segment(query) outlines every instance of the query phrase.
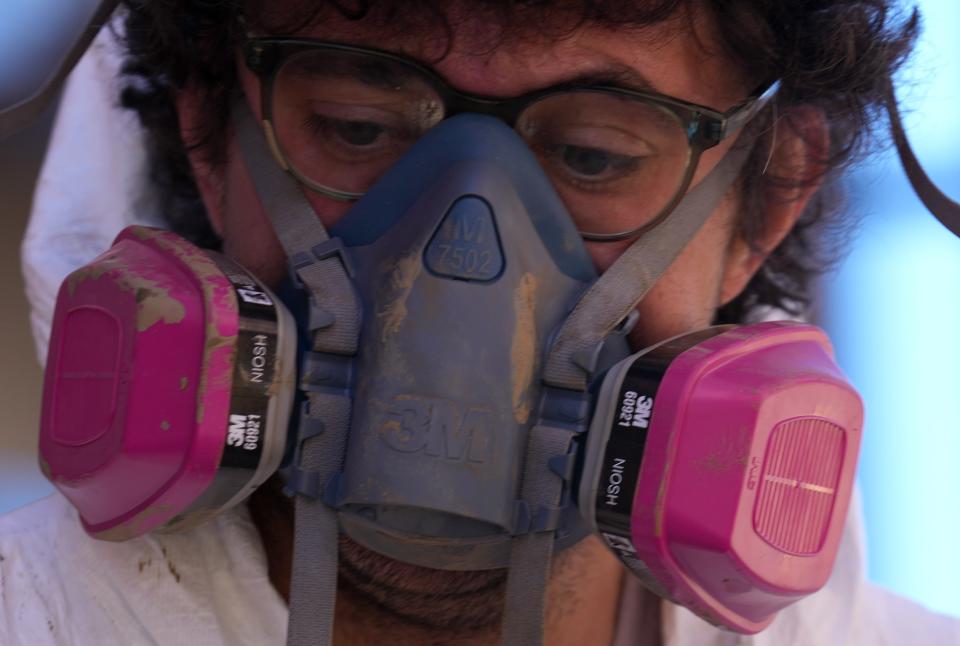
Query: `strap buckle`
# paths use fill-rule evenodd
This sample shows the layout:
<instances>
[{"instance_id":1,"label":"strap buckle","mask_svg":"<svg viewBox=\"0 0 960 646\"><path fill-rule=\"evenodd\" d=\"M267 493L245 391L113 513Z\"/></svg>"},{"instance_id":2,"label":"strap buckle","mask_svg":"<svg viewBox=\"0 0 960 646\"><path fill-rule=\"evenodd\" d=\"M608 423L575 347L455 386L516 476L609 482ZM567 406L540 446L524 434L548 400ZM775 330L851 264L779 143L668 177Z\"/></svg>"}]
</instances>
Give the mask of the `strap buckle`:
<instances>
[{"instance_id":1,"label":"strap buckle","mask_svg":"<svg viewBox=\"0 0 960 646\"><path fill-rule=\"evenodd\" d=\"M292 459L287 471L287 478L282 491L290 498L300 494L312 499L319 498L322 492L319 474L315 471L302 469L301 465L303 442L320 434L326 430L322 420L310 416L309 401L303 401L300 410L300 421Z\"/></svg>"},{"instance_id":2,"label":"strap buckle","mask_svg":"<svg viewBox=\"0 0 960 646\"><path fill-rule=\"evenodd\" d=\"M354 266L350 259L348 250L339 237L332 237L315 245L308 251L304 251L293 254L289 259L289 272L293 281L298 288L306 287L300 272L304 269L316 263L325 261L332 258L339 260L349 278L353 279L355 275Z\"/></svg>"}]
</instances>

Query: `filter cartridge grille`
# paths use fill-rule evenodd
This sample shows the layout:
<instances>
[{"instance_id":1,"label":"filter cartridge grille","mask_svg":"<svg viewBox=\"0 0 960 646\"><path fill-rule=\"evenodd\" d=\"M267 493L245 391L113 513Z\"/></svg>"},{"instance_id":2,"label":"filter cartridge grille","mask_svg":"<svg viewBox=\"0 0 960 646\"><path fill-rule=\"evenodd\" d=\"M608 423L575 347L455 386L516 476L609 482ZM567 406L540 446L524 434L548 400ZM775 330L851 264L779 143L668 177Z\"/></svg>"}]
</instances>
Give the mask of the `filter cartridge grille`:
<instances>
[{"instance_id":1,"label":"filter cartridge grille","mask_svg":"<svg viewBox=\"0 0 960 646\"><path fill-rule=\"evenodd\" d=\"M774 428L769 440L753 516L755 531L771 545L785 552L801 555L815 554L822 548L834 503L845 447L845 433L842 427L820 418L806 417L782 422Z\"/></svg>"}]
</instances>

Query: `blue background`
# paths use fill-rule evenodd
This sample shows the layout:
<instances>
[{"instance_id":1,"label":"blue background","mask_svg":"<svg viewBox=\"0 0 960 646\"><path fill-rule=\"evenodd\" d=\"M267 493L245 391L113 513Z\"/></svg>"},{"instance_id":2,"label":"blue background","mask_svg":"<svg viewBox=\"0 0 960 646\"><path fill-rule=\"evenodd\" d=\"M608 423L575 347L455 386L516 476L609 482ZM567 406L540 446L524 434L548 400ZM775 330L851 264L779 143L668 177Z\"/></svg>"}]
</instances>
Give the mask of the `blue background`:
<instances>
[{"instance_id":1,"label":"blue background","mask_svg":"<svg viewBox=\"0 0 960 646\"><path fill-rule=\"evenodd\" d=\"M862 489L868 542L869 578L940 611L960 616L960 341L960 241L924 210L908 183L892 149L853 173L846 188L850 208L864 215L852 252L836 273L823 280L822 321L837 346L839 361L866 400L867 418L859 474ZM935 182L954 199L960 199L960 4L954 0L923 0L919 5L925 21L916 57L898 80L898 92L908 134L922 164Z\"/></svg>"}]
</instances>

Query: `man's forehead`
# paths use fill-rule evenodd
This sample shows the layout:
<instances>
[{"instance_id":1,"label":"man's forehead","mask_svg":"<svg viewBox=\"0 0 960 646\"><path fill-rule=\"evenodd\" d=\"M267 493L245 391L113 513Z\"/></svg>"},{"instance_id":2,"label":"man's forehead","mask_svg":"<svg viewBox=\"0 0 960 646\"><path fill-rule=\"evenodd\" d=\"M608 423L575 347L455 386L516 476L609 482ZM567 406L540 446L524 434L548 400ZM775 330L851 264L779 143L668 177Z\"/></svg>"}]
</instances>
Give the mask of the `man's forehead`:
<instances>
[{"instance_id":1,"label":"man's forehead","mask_svg":"<svg viewBox=\"0 0 960 646\"><path fill-rule=\"evenodd\" d=\"M411 57L430 67L461 91L492 97L513 96L570 81L617 85L637 89L655 91L724 110L742 100L755 83L741 77L732 61L720 52L708 17L682 9L670 18L640 26L632 25L616 28L588 22L578 25L565 22L560 10L540 9L514 15L518 24L503 24L502 16L472 4L457 1L443 4L440 14L403 16L391 22L375 10L362 19L347 17L333 6L320 7L312 21L296 31L299 36L380 49ZM523 21L539 17L539 22Z\"/></svg>"}]
</instances>

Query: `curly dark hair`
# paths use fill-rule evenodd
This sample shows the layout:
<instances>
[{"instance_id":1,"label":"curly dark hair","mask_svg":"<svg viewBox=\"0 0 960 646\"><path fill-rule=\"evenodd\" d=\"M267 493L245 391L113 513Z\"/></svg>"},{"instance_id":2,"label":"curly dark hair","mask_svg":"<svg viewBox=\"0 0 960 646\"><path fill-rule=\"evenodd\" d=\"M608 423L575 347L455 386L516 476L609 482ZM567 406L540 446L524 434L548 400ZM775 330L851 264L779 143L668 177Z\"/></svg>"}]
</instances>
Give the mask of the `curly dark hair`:
<instances>
[{"instance_id":1,"label":"curly dark hair","mask_svg":"<svg viewBox=\"0 0 960 646\"><path fill-rule=\"evenodd\" d=\"M536 23L538 32L562 37L584 23L624 29L641 27L666 20L684 6L701 5L716 21L722 45L754 79L781 79L781 89L770 112L753 125L761 137L742 173L741 233L751 245L763 230L768 187L784 180L763 172L769 153L772 114L788 115L797 106L816 106L827 116L831 145L826 163L828 184L865 151L870 134L881 123L885 88L912 48L920 24L917 9L904 13L890 0L476 0L470 5L499 27L501 37L521 38L530 31L523 26ZM214 164L223 163L231 96L236 91L235 48L242 38L240 14L249 26L268 33L291 33L310 24L322 10L337 9L344 17L377 21L381 26L407 33L429 24L450 33L443 0L290 0L281 19L272 12L268 0L126 0L125 36L127 55L124 71L129 81L122 93L121 104L137 112L149 135L152 177L160 187L169 226L202 246L214 248L220 244L209 224L188 163L173 103L174 91L189 83L200 89L210 110L195 144ZM742 322L764 305L798 313L810 303L810 282L836 258L838 233L847 228L835 189L816 193L793 230L766 261L740 296L717 312L716 322Z\"/></svg>"}]
</instances>

